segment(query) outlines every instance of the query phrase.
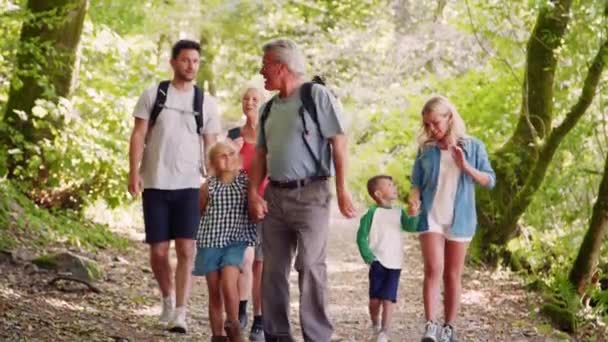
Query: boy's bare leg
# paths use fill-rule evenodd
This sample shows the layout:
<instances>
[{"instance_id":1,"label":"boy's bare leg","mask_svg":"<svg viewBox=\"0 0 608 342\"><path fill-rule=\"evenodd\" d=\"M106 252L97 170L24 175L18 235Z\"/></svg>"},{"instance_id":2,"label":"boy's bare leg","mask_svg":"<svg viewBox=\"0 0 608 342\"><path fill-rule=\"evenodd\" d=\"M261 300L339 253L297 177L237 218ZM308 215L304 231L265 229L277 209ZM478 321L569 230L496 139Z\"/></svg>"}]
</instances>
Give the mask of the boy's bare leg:
<instances>
[{"instance_id":1,"label":"boy's bare leg","mask_svg":"<svg viewBox=\"0 0 608 342\"><path fill-rule=\"evenodd\" d=\"M372 324L373 327L379 327L379 322L380 310L382 305L382 301L383 300L370 298L369 305L369 311Z\"/></svg>"},{"instance_id":2,"label":"boy's bare leg","mask_svg":"<svg viewBox=\"0 0 608 342\"><path fill-rule=\"evenodd\" d=\"M394 303L389 300L382 300L382 330L386 331L386 332L390 331L390 328L393 316L394 310Z\"/></svg>"}]
</instances>

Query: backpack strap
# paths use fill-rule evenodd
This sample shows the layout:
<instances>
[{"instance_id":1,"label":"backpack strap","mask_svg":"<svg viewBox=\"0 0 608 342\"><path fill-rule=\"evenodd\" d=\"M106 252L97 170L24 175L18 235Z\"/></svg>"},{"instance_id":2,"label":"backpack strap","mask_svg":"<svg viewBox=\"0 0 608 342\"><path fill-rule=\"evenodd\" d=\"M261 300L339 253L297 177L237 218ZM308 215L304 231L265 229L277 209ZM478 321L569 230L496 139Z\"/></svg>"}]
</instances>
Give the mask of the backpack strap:
<instances>
[{"instance_id":1,"label":"backpack strap","mask_svg":"<svg viewBox=\"0 0 608 342\"><path fill-rule=\"evenodd\" d=\"M160 82L157 88L157 92L153 107L150 113L150 116L148 122L148 126L149 128L153 127L160 113L161 112L166 101L168 89L170 84L170 80L165 80Z\"/></svg>"},{"instance_id":2,"label":"backpack strap","mask_svg":"<svg viewBox=\"0 0 608 342\"><path fill-rule=\"evenodd\" d=\"M155 123L163 108L167 98L168 89L171 82L170 80L165 80L160 82L157 88L157 92L153 107L150 113L150 116L148 122L148 126L149 128L153 127ZM204 94L202 90L198 86L194 85L194 91L193 110L194 116L196 123L197 129L197 133L200 134L204 122L202 108L204 100Z\"/></svg>"},{"instance_id":3,"label":"backpack strap","mask_svg":"<svg viewBox=\"0 0 608 342\"><path fill-rule=\"evenodd\" d=\"M316 166L316 176L328 176L332 175L328 166L331 161L331 146L328 139L326 142L325 148L328 152L327 166L323 165L323 147L318 154L314 152L307 139L309 133L304 116L304 112L307 112L316 126L320 136L324 138L318 118L317 108L312 95L312 88L314 84L323 84L314 81L312 82L307 82L302 84L300 88L300 94L302 105L299 111L303 127L302 138L307 149L314 161Z\"/></svg>"},{"instance_id":4,"label":"backpack strap","mask_svg":"<svg viewBox=\"0 0 608 342\"><path fill-rule=\"evenodd\" d=\"M266 104L260 118L260 125L261 132L265 140L267 139L266 133L265 130L265 125L270 113L271 108L275 97L272 97Z\"/></svg>"},{"instance_id":5,"label":"backpack strap","mask_svg":"<svg viewBox=\"0 0 608 342\"><path fill-rule=\"evenodd\" d=\"M204 120L203 106L204 98L204 93L202 89L196 85L193 85L194 91L193 110L197 128L197 132L200 136L203 126Z\"/></svg>"},{"instance_id":6,"label":"backpack strap","mask_svg":"<svg viewBox=\"0 0 608 342\"><path fill-rule=\"evenodd\" d=\"M315 83L311 82L307 82L302 84L300 90L300 95L302 104L307 113L308 113L315 124L320 134L322 134L320 128L316 106L312 94L312 88Z\"/></svg>"}]
</instances>

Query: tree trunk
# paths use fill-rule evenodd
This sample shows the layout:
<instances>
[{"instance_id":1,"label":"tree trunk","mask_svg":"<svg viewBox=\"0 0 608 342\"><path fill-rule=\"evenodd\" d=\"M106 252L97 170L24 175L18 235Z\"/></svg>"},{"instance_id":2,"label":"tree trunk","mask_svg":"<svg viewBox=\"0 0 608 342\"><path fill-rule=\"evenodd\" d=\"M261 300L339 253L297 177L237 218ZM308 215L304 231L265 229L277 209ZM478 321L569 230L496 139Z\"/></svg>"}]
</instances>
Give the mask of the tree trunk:
<instances>
[{"instance_id":1,"label":"tree trunk","mask_svg":"<svg viewBox=\"0 0 608 342\"><path fill-rule=\"evenodd\" d=\"M556 51L560 46L568 24L571 0L553 1L553 6L546 6L540 10L537 21L527 46L525 78L522 88L522 104L519 121L511 138L491 159L497 178L496 187L491 191L479 192L477 205L479 214L480 229L472 245L472 252L474 256L494 265L499 258L506 255L504 247L509 241L519 235L518 221L532 200L533 196L540 187L553 157L563 138L571 131L593 101L608 52L608 42L604 42L599 49L587 73L580 98L567 114L565 120L556 127L551 129L554 116L553 99L554 78L556 70Z\"/></svg>"},{"instance_id":2,"label":"tree trunk","mask_svg":"<svg viewBox=\"0 0 608 342\"><path fill-rule=\"evenodd\" d=\"M197 84L207 92L214 96L218 95L215 82L215 78L213 70L213 62L215 58L216 52L213 48L212 43L212 37L211 30L203 28L200 35L201 55L201 62L197 78Z\"/></svg>"},{"instance_id":3,"label":"tree trunk","mask_svg":"<svg viewBox=\"0 0 608 342\"><path fill-rule=\"evenodd\" d=\"M8 126L21 134L24 141L35 144L45 138L50 138L50 130L37 129L30 114L36 100L41 98L53 101L61 97L70 97L78 63L78 47L88 4L88 0L58 0L54 1L38 0L29 0L27 6L29 14L21 29L19 49L13 75L5 114L3 119ZM29 158L25 155L18 159L10 158L8 162L9 177L14 176L15 169ZM3 137L4 141L9 147L18 147L10 137ZM22 111L28 114L28 119L24 120L14 111ZM54 127L61 130L61 120L55 119Z\"/></svg>"},{"instance_id":4,"label":"tree trunk","mask_svg":"<svg viewBox=\"0 0 608 342\"><path fill-rule=\"evenodd\" d=\"M605 161L605 166L602 180L600 185L596 202L594 206L589 228L585 235L577 256L569 275L569 279L580 295L583 295L591 281L592 277L596 271L602 246L608 232L608 154Z\"/></svg>"}]
</instances>

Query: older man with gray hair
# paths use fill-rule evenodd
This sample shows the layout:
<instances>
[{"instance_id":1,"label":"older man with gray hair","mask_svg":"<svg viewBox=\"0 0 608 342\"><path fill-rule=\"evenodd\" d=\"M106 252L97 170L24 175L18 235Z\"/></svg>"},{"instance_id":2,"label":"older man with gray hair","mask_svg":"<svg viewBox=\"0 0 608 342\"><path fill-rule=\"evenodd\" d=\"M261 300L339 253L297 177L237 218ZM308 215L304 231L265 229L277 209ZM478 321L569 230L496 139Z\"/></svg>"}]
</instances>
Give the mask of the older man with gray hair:
<instances>
[{"instance_id":1,"label":"older man with gray hair","mask_svg":"<svg viewBox=\"0 0 608 342\"><path fill-rule=\"evenodd\" d=\"M260 72L265 80L265 89L279 92L260 109L261 116L255 155L250 174L249 208L253 219L263 220L263 252L265 256L262 286L264 326L266 341L288 342L294 341L289 320L289 277L292 259L295 253L295 267L298 272L300 294L300 318L304 341L329 342L333 331L326 309L327 301L327 284L326 253L329 219L329 208L331 196L329 178L335 175L336 194L340 211L345 217L352 218L355 214L350 195L346 187L347 140L340 120L340 108L331 92L321 84L304 83L305 59L295 43L287 39L276 39L262 46L264 53ZM263 199L256 190L266 174L271 181Z\"/></svg>"}]
</instances>

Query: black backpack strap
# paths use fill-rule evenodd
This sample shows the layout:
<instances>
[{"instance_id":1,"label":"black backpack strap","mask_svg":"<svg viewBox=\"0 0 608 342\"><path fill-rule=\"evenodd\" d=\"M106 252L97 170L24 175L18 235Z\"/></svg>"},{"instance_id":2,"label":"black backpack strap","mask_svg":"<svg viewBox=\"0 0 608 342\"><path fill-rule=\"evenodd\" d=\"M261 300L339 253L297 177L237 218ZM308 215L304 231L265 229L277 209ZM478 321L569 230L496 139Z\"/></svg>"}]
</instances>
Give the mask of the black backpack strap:
<instances>
[{"instance_id":1,"label":"black backpack strap","mask_svg":"<svg viewBox=\"0 0 608 342\"><path fill-rule=\"evenodd\" d=\"M300 94L302 105L299 111L303 127L302 137L308 151L315 163L317 176L330 176L330 170L323 165L321 158L323 158L323 149L317 153L314 152L307 139L309 132L304 115L304 111L307 112L316 126L320 136L324 137L319 123L317 109L312 94L312 86L318 82L306 82L301 85L300 90ZM325 148L328 150L328 163L331 163L331 146L327 140Z\"/></svg>"},{"instance_id":2,"label":"black backpack strap","mask_svg":"<svg viewBox=\"0 0 608 342\"><path fill-rule=\"evenodd\" d=\"M160 113L161 112L166 101L168 89L170 84L170 80L166 80L160 82L157 88L157 92L153 107L150 113L150 118L149 116L148 124L149 128L154 125Z\"/></svg>"},{"instance_id":3,"label":"black backpack strap","mask_svg":"<svg viewBox=\"0 0 608 342\"><path fill-rule=\"evenodd\" d=\"M260 130L266 142L267 138L265 130L265 125L270 113L274 98L273 96L266 104L262 113L259 124L261 125Z\"/></svg>"},{"instance_id":4,"label":"black backpack strap","mask_svg":"<svg viewBox=\"0 0 608 342\"><path fill-rule=\"evenodd\" d=\"M318 117L316 106L312 94L312 88L315 83L311 82L307 82L302 84L300 90L300 95L303 107L310 116L313 121L317 127L318 131L322 135L319 122Z\"/></svg>"},{"instance_id":5,"label":"black backpack strap","mask_svg":"<svg viewBox=\"0 0 608 342\"><path fill-rule=\"evenodd\" d=\"M200 136L203 126L204 120L203 106L204 98L204 94L203 90L196 85L194 85L194 91L193 110L197 128L197 132Z\"/></svg>"}]
</instances>

